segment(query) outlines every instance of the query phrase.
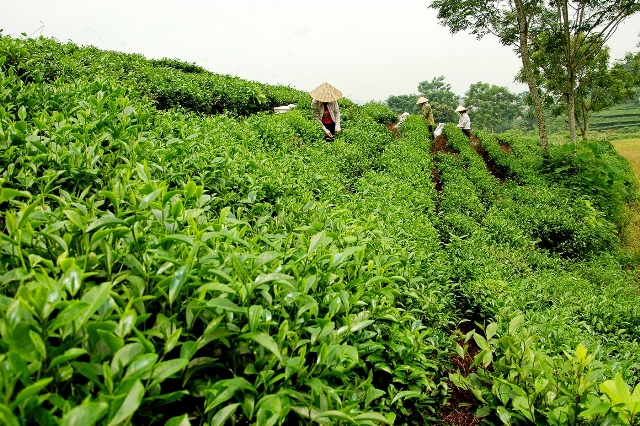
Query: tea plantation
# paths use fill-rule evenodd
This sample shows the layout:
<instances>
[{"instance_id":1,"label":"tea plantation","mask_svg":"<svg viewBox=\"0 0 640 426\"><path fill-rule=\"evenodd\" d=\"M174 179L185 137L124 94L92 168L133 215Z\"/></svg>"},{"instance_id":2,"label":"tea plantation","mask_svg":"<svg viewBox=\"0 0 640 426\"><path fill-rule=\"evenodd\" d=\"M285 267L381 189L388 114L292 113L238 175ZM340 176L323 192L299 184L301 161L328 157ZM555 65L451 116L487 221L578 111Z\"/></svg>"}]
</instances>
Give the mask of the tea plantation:
<instances>
[{"instance_id":1,"label":"tea plantation","mask_svg":"<svg viewBox=\"0 0 640 426\"><path fill-rule=\"evenodd\" d=\"M396 136L384 126L395 116L377 104L362 106L340 100L344 130L333 143L326 143L319 125L311 119L309 95L289 87L267 85L211 73L194 64L100 50L51 40L0 38L0 423L8 425L140 425L457 424L453 417L489 424L638 424L640 417L640 284L636 267L619 243L623 207L639 197L629 164L606 142L559 146L543 153L535 141L474 131L473 144L451 122L436 143L429 140L424 119L409 116ZM272 107L293 102L299 106L284 114L271 114Z\"/></svg>"}]
</instances>

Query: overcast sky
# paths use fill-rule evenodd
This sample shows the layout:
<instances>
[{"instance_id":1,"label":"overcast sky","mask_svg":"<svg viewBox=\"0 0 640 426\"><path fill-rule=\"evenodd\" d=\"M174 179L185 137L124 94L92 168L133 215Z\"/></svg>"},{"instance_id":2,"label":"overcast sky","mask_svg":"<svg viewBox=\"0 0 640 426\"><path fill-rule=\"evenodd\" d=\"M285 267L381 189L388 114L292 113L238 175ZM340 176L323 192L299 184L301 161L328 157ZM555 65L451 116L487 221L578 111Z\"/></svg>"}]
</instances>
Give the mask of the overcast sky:
<instances>
[{"instance_id":1,"label":"overcast sky","mask_svg":"<svg viewBox=\"0 0 640 426\"><path fill-rule=\"evenodd\" d=\"M427 8L431 0L398 0L394 2L370 0L208 0L126 0L19 0L0 0L0 25L5 35L18 36L23 32L35 37L41 35L65 42L70 40L79 45L93 45L102 49L142 54L148 58L168 57L196 63L216 73L229 74L264 83L283 84L307 91L326 81L340 89L344 95L355 101L384 100L391 95L417 93L418 83L442 75L456 94L463 95L472 84L480 81L506 87L513 92L523 92L527 88L512 81L519 68L519 60L510 48L501 46L495 38L487 36L480 41L464 33L453 35L438 23L435 10ZM640 14L623 23L609 44L614 58L622 57L626 52L639 50Z\"/></svg>"}]
</instances>

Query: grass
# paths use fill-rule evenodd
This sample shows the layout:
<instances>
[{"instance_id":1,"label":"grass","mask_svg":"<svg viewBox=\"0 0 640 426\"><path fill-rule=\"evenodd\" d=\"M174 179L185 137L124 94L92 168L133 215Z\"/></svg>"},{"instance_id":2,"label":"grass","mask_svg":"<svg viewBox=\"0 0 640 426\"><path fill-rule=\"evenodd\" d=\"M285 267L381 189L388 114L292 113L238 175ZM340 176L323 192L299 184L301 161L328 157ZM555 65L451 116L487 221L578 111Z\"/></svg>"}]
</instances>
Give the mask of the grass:
<instances>
[{"instance_id":1,"label":"grass","mask_svg":"<svg viewBox=\"0 0 640 426\"><path fill-rule=\"evenodd\" d=\"M636 138L634 139L627 139L619 140L612 142L618 153L626 158L630 163L633 169L637 179L640 181L640 138Z\"/></svg>"},{"instance_id":2,"label":"grass","mask_svg":"<svg viewBox=\"0 0 640 426\"><path fill-rule=\"evenodd\" d=\"M623 243L631 252L635 261L640 265L640 205L637 201L635 204L627 209L625 216L625 224L622 236ZM612 142L619 154L627 158L631 165L637 180L640 184L640 138L630 139L620 140Z\"/></svg>"}]
</instances>

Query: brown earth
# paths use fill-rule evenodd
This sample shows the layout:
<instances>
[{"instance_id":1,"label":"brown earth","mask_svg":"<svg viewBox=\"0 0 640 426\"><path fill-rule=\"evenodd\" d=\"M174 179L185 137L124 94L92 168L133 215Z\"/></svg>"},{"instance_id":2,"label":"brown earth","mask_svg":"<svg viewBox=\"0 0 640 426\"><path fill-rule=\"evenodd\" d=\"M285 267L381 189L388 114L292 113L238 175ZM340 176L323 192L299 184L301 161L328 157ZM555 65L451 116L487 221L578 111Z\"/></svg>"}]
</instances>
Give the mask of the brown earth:
<instances>
[{"instance_id":1,"label":"brown earth","mask_svg":"<svg viewBox=\"0 0 640 426\"><path fill-rule=\"evenodd\" d=\"M394 123L391 122L386 124L387 129L393 133L395 138L397 138L399 137L399 133L397 128L395 127L395 123Z\"/></svg>"},{"instance_id":2,"label":"brown earth","mask_svg":"<svg viewBox=\"0 0 640 426\"><path fill-rule=\"evenodd\" d=\"M449 153L458 153L458 151L448 145L448 138L444 135L438 135L432 142L430 152L433 154L440 152Z\"/></svg>"},{"instance_id":3,"label":"brown earth","mask_svg":"<svg viewBox=\"0 0 640 426\"><path fill-rule=\"evenodd\" d=\"M507 144L504 143L499 141L498 143L500 148L504 150L504 151L508 153L512 153L513 151L512 147Z\"/></svg>"},{"instance_id":4,"label":"brown earth","mask_svg":"<svg viewBox=\"0 0 640 426\"><path fill-rule=\"evenodd\" d=\"M484 161L488 171L502 183L505 181L506 177L504 173L498 168L495 162L489 155L486 150L482 147L478 138L474 135L472 135L470 141L471 145Z\"/></svg>"},{"instance_id":5,"label":"brown earth","mask_svg":"<svg viewBox=\"0 0 640 426\"><path fill-rule=\"evenodd\" d=\"M445 135L439 135L432 140L430 151L431 154L435 154L440 152L453 154L459 152L448 145L448 140ZM432 180L438 193L442 190L442 184L440 180L440 175L436 165L432 171Z\"/></svg>"},{"instance_id":6,"label":"brown earth","mask_svg":"<svg viewBox=\"0 0 640 426\"><path fill-rule=\"evenodd\" d=\"M473 412L478 408L476 399L472 392L457 387L450 381L447 382L451 391L450 400L438 411L437 416L444 424L452 426L477 426L481 421ZM457 343L466 349L463 358L456 354L451 359L453 368L450 373L458 371L464 376L467 376L476 369L471 367L474 358L479 351L478 347L471 341L465 344L462 340Z\"/></svg>"}]
</instances>

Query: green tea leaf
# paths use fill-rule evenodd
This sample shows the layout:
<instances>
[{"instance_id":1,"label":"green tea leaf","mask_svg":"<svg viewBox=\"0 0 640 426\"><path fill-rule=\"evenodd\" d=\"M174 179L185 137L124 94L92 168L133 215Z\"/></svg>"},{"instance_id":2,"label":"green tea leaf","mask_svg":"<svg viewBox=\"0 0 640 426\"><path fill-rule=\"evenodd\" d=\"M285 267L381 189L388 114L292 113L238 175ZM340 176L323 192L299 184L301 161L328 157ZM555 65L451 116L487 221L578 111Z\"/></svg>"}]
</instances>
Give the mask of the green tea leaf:
<instances>
[{"instance_id":1,"label":"green tea leaf","mask_svg":"<svg viewBox=\"0 0 640 426\"><path fill-rule=\"evenodd\" d=\"M280 352L277 344L274 339L270 336L264 333L246 333L239 336L241 338L249 339L254 341L264 347L271 352L282 362L283 362L282 356Z\"/></svg>"},{"instance_id":2,"label":"green tea leaf","mask_svg":"<svg viewBox=\"0 0 640 426\"><path fill-rule=\"evenodd\" d=\"M72 224L76 226L79 230L84 231L85 225L82 219L78 214L76 211L70 210L64 210L63 212L67 217Z\"/></svg>"},{"instance_id":3,"label":"green tea leaf","mask_svg":"<svg viewBox=\"0 0 640 426\"><path fill-rule=\"evenodd\" d=\"M71 267L67 269L62 277L62 283L67 289L73 297L80 289L82 285L82 277L83 271L79 266L74 263Z\"/></svg>"},{"instance_id":4,"label":"green tea leaf","mask_svg":"<svg viewBox=\"0 0 640 426\"><path fill-rule=\"evenodd\" d=\"M62 419L60 425L63 426L89 426L93 425L105 415L108 411L109 405L105 402L85 402L81 405L77 406L67 413Z\"/></svg>"},{"instance_id":5,"label":"green tea leaf","mask_svg":"<svg viewBox=\"0 0 640 426\"><path fill-rule=\"evenodd\" d=\"M30 398L36 395L42 391L47 385L53 381L53 377L49 377L40 380L26 387L20 391L13 402L13 407L19 407Z\"/></svg>"},{"instance_id":6,"label":"green tea leaf","mask_svg":"<svg viewBox=\"0 0 640 426\"><path fill-rule=\"evenodd\" d=\"M112 286L112 282L106 282L94 287L83 295L81 299L84 302L89 303L85 310L82 314L77 317L77 328L83 327L89 319L110 297L110 293Z\"/></svg>"},{"instance_id":7,"label":"green tea leaf","mask_svg":"<svg viewBox=\"0 0 640 426\"><path fill-rule=\"evenodd\" d=\"M22 426L18 420L7 405L3 404L0 404L0 424L8 426Z\"/></svg>"},{"instance_id":8,"label":"green tea leaf","mask_svg":"<svg viewBox=\"0 0 640 426\"><path fill-rule=\"evenodd\" d=\"M87 233L102 227L105 226L114 224L123 225L127 225L127 222L112 215L106 215L102 217L93 221L87 226L86 231Z\"/></svg>"},{"instance_id":9,"label":"green tea leaf","mask_svg":"<svg viewBox=\"0 0 640 426\"><path fill-rule=\"evenodd\" d=\"M191 426L191 423L190 423L188 414L183 414L185 415L181 416L174 417L168 420L165 424L165 426Z\"/></svg>"},{"instance_id":10,"label":"green tea leaf","mask_svg":"<svg viewBox=\"0 0 640 426\"><path fill-rule=\"evenodd\" d=\"M353 424L356 423L355 420L345 413L335 410L330 410L318 413L314 420L318 419L327 418L331 419L342 420Z\"/></svg>"},{"instance_id":11,"label":"green tea leaf","mask_svg":"<svg viewBox=\"0 0 640 426\"><path fill-rule=\"evenodd\" d=\"M579 417L584 418L588 418L594 416L601 415L606 413L611 409L612 405L611 402L603 401L598 404L584 411L580 412Z\"/></svg>"},{"instance_id":12,"label":"green tea leaf","mask_svg":"<svg viewBox=\"0 0 640 426\"><path fill-rule=\"evenodd\" d=\"M189 265L185 264L178 269L174 274L171 279L169 285L169 292L168 292L170 304L173 304L182 287L188 278L189 270Z\"/></svg>"},{"instance_id":13,"label":"green tea leaf","mask_svg":"<svg viewBox=\"0 0 640 426\"><path fill-rule=\"evenodd\" d=\"M89 304L85 302L76 301L72 301L49 323L47 327L50 330L56 330L68 324L74 320L82 314L87 308Z\"/></svg>"},{"instance_id":14,"label":"green tea leaf","mask_svg":"<svg viewBox=\"0 0 640 426\"><path fill-rule=\"evenodd\" d=\"M156 362L157 362L158 356L157 354L149 354L149 353L137 357L130 363L124 376L124 378L136 378L146 373L151 371Z\"/></svg>"},{"instance_id":15,"label":"green tea leaf","mask_svg":"<svg viewBox=\"0 0 640 426\"><path fill-rule=\"evenodd\" d=\"M320 245L326 234L325 231L321 231L316 234L311 238L309 246L307 253L310 254L314 252L318 247Z\"/></svg>"},{"instance_id":16,"label":"green tea leaf","mask_svg":"<svg viewBox=\"0 0 640 426\"><path fill-rule=\"evenodd\" d=\"M490 323L486 328L485 333L486 335L486 339L489 340L495 335L498 329L498 324L496 323Z\"/></svg>"},{"instance_id":17,"label":"green tea leaf","mask_svg":"<svg viewBox=\"0 0 640 426\"><path fill-rule=\"evenodd\" d=\"M387 423L387 418L382 415L378 413L371 411L370 412L366 412L355 416L353 418L356 422L360 420L367 421L371 421L378 422L381 424Z\"/></svg>"},{"instance_id":18,"label":"green tea leaf","mask_svg":"<svg viewBox=\"0 0 640 426\"><path fill-rule=\"evenodd\" d=\"M210 424L213 426L223 426L228 418L237 408L241 404L236 403L227 406L222 409L215 414L212 419Z\"/></svg>"},{"instance_id":19,"label":"green tea leaf","mask_svg":"<svg viewBox=\"0 0 640 426\"><path fill-rule=\"evenodd\" d=\"M0 204L5 202L16 197L19 197L32 198L32 194L26 191L20 191L12 189L7 188L3 188L0 192Z\"/></svg>"},{"instance_id":20,"label":"green tea leaf","mask_svg":"<svg viewBox=\"0 0 640 426\"><path fill-rule=\"evenodd\" d=\"M509 324L509 334L514 334L524 322L524 316L522 315L518 315L511 320Z\"/></svg>"},{"instance_id":21,"label":"green tea leaf","mask_svg":"<svg viewBox=\"0 0 640 426\"><path fill-rule=\"evenodd\" d=\"M108 424L108 426L115 426L120 424L129 419L139 407L145 394L145 389L140 380L138 378L135 382L128 393L123 402L114 416Z\"/></svg>"},{"instance_id":22,"label":"green tea leaf","mask_svg":"<svg viewBox=\"0 0 640 426\"><path fill-rule=\"evenodd\" d=\"M227 298L218 297L214 299L210 300L206 303L206 306L211 307L220 308L227 311L238 313L246 314L247 309L243 307L240 307Z\"/></svg>"},{"instance_id":23,"label":"green tea leaf","mask_svg":"<svg viewBox=\"0 0 640 426\"><path fill-rule=\"evenodd\" d=\"M396 401L402 398L404 399L418 396L422 393L415 391L401 391L396 394L392 400L391 404L392 404Z\"/></svg>"},{"instance_id":24,"label":"green tea leaf","mask_svg":"<svg viewBox=\"0 0 640 426\"><path fill-rule=\"evenodd\" d=\"M185 359L178 358L171 360L162 362L156 366L152 374L150 388L162 382L169 377L181 371L188 365L189 361Z\"/></svg>"},{"instance_id":25,"label":"green tea leaf","mask_svg":"<svg viewBox=\"0 0 640 426\"><path fill-rule=\"evenodd\" d=\"M55 357L51 362L49 368L53 368L60 364L64 363L77 358L87 353L86 349L78 348L70 348L63 353L65 354Z\"/></svg>"},{"instance_id":26,"label":"green tea leaf","mask_svg":"<svg viewBox=\"0 0 640 426\"><path fill-rule=\"evenodd\" d=\"M145 349L143 345L139 343L132 343L123 346L115 353L111 361L111 373L114 375L128 365L135 359L139 356L143 354Z\"/></svg>"}]
</instances>

